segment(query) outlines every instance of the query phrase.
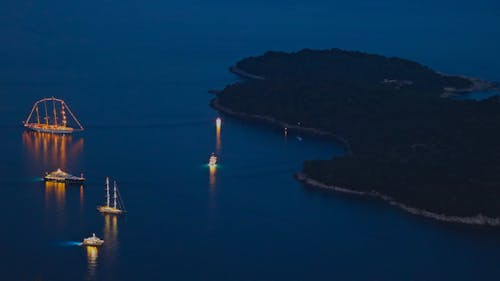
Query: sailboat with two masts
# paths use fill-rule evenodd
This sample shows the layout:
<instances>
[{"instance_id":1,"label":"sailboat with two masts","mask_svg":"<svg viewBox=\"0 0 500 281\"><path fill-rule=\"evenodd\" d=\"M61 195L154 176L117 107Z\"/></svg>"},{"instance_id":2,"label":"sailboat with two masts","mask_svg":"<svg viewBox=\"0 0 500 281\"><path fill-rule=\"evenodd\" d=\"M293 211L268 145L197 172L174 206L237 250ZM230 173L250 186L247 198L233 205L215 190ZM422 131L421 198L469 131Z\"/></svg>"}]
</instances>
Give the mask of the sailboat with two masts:
<instances>
[{"instance_id":1,"label":"sailboat with two masts","mask_svg":"<svg viewBox=\"0 0 500 281\"><path fill-rule=\"evenodd\" d=\"M97 209L100 213L113 214L121 214L125 212L126 212L123 202L119 193L117 188L116 181L114 181L113 194L113 203L111 206L111 199L109 181L109 177L107 177L106 180L106 205L100 206L97 207Z\"/></svg>"}]
</instances>

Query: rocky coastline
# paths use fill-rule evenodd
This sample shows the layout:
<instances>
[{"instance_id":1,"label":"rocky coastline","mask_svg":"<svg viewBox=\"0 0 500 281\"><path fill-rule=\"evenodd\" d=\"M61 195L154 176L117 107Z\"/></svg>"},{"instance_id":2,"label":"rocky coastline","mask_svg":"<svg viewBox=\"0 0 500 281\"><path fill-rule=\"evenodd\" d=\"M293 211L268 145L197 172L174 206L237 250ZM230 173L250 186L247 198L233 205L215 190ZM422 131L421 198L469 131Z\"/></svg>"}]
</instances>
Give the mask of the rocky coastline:
<instances>
[{"instance_id":1,"label":"rocky coastline","mask_svg":"<svg viewBox=\"0 0 500 281\"><path fill-rule=\"evenodd\" d=\"M440 221L452 223L458 223L470 225L489 226L500 226L500 217L490 217L479 214L472 216L456 216L436 213L404 204L387 195L382 194L373 190L369 192L360 191L326 184L318 181L307 176L305 173L300 172L295 174L296 179L309 186L349 194L372 197L380 199L396 207L409 213Z\"/></svg>"},{"instance_id":2,"label":"rocky coastline","mask_svg":"<svg viewBox=\"0 0 500 281\"><path fill-rule=\"evenodd\" d=\"M371 197L380 199L400 209L412 214L444 222L481 226L500 226L500 217L490 217L479 213L475 215L465 216L458 216L447 214L433 212L425 209L407 205L397 201L392 197L378 192L374 190L367 192L327 184L310 177L302 171L295 174L295 178L307 186L351 194ZM347 155L352 155L352 150L349 141L343 137L334 134L328 131L310 127L304 127L299 124L290 124L285 121L276 119L272 116L251 114L237 111L221 104L218 99L219 91L212 90L211 93L215 94L216 97L210 101L211 107L225 114L242 119L252 120L266 123L286 130L305 133L318 136L329 137L336 140L345 147ZM470 87L461 89L451 88L445 88L442 97L449 97L481 91L500 91L499 83L491 82L471 77L459 76L472 82ZM229 71L245 79L267 80L265 77L253 74L241 69L236 66L232 66Z\"/></svg>"},{"instance_id":3,"label":"rocky coastline","mask_svg":"<svg viewBox=\"0 0 500 281\"><path fill-rule=\"evenodd\" d=\"M218 102L217 98L211 99L210 106L213 108L225 114L229 115L243 119L259 121L267 123L284 129L285 128L290 131L294 131L319 136L325 137L329 137L334 139L343 145L346 150L346 154L351 155L352 153L351 146L345 138L317 128L305 127L288 123L283 121L278 120L271 116L249 114L242 112L238 112L231 109L223 106Z\"/></svg>"}]
</instances>

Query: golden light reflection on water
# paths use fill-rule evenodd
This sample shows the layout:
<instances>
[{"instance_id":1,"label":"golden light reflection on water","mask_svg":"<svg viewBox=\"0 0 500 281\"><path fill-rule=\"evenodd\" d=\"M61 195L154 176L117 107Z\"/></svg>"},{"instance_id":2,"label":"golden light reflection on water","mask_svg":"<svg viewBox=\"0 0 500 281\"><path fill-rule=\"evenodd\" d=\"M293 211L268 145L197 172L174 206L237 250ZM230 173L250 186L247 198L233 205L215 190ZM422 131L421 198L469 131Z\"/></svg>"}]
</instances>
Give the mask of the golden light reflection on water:
<instances>
[{"instance_id":1,"label":"golden light reflection on water","mask_svg":"<svg viewBox=\"0 0 500 281\"><path fill-rule=\"evenodd\" d=\"M83 149L84 142L82 138L73 139L72 135L61 135L37 132L29 131L25 131L22 136L23 144L29 155L29 163L40 165L48 169L61 168L66 169L68 161L75 161Z\"/></svg>"},{"instance_id":2,"label":"golden light reflection on water","mask_svg":"<svg viewBox=\"0 0 500 281\"><path fill-rule=\"evenodd\" d=\"M104 223L103 236L102 238L105 242L102 248L91 246L86 246L88 267L87 274L87 280L95 280L98 263L98 251L103 250L104 259L106 262L107 266L110 266L114 259L116 254L118 229L118 216L109 214L104 214Z\"/></svg>"},{"instance_id":3,"label":"golden light reflection on water","mask_svg":"<svg viewBox=\"0 0 500 281\"><path fill-rule=\"evenodd\" d=\"M116 244L117 240L118 230L118 219L117 215L108 214L104 214L104 239L106 242L108 246L109 244L111 248L112 247Z\"/></svg>"},{"instance_id":4,"label":"golden light reflection on water","mask_svg":"<svg viewBox=\"0 0 500 281\"><path fill-rule=\"evenodd\" d=\"M84 195L84 188L82 184L80 187L79 193L80 205L80 209L81 213L83 211Z\"/></svg>"},{"instance_id":5,"label":"golden light reflection on water","mask_svg":"<svg viewBox=\"0 0 500 281\"><path fill-rule=\"evenodd\" d=\"M216 166L209 166L209 183L211 188L214 188L216 183Z\"/></svg>"},{"instance_id":6,"label":"golden light reflection on water","mask_svg":"<svg viewBox=\"0 0 500 281\"><path fill-rule=\"evenodd\" d=\"M45 201L47 206L48 206L52 203L51 202L55 201L55 205L57 209L61 211L64 210L65 202L66 191L66 187L65 183L53 182L46 181L45 184Z\"/></svg>"},{"instance_id":7,"label":"golden light reflection on water","mask_svg":"<svg viewBox=\"0 0 500 281\"><path fill-rule=\"evenodd\" d=\"M116 258L116 253L118 246L118 216L111 214L103 214L104 220L103 239L105 242L106 251L104 251L105 258L106 262L112 264Z\"/></svg>"},{"instance_id":8,"label":"golden light reflection on water","mask_svg":"<svg viewBox=\"0 0 500 281\"><path fill-rule=\"evenodd\" d=\"M216 120L216 147L217 153L220 153L221 147L221 120L222 119L218 118Z\"/></svg>"},{"instance_id":9,"label":"golden light reflection on water","mask_svg":"<svg viewBox=\"0 0 500 281\"><path fill-rule=\"evenodd\" d=\"M88 266L87 270L88 278L86 279L92 280L94 279L98 263L98 253L99 249L97 247L93 246L85 246L87 255L87 262Z\"/></svg>"}]
</instances>

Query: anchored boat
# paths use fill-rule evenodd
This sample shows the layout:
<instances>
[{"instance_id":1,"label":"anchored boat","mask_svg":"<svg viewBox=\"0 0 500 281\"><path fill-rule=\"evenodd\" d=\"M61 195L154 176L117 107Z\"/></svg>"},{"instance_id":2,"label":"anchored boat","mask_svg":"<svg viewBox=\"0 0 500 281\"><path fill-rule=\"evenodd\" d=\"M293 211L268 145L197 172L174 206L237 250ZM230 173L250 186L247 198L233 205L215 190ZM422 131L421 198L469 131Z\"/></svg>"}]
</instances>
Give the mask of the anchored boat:
<instances>
[{"instance_id":1,"label":"anchored boat","mask_svg":"<svg viewBox=\"0 0 500 281\"><path fill-rule=\"evenodd\" d=\"M217 158L215 154L216 153L212 153L209 159L209 161L208 165L211 167L215 167L217 162Z\"/></svg>"},{"instance_id":2,"label":"anchored boat","mask_svg":"<svg viewBox=\"0 0 500 281\"><path fill-rule=\"evenodd\" d=\"M84 238L83 242L81 243L85 246L101 246L104 244L104 240L101 239L96 236L94 232L92 236L93 237Z\"/></svg>"},{"instance_id":3,"label":"anchored boat","mask_svg":"<svg viewBox=\"0 0 500 281\"><path fill-rule=\"evenodd\" d=\"M52 97L50 98L45 98L35 102L30 113L25 121L23 122L25 127L31 130L39 132L57 134L70 134L77 131L83 131L84 128L72 112L67 104L63 100ZM74 123L75 127L73 127L68 123L68 119L66 115L66 110L70 115L73 121L69 123Z\"/></svg>"},{"instance_id":4,"label":"anchored boat","mask_svg":"<svg viewBox=\"0 0 500 281\"><path fill-rule=\"evenodd\" d=\"M80 183L85 181L85 179L82 174L82 176L78 177L63 171L61 169L57 169L57 170L50 173L48 173L44 176L44 180L47 181L55 182L74 183Z\"/></svg>"},{"instance_id":5,"label":"anchored boat","mask_svg":"<svg viewBox=\"0 0 500 281\"><path fill-rule=\"evenodd\" d=\"M97 207L97 209L100 213L117 214L121 214L125 212L126 212L124 206L122 199L121 201L121 196L119 196L118 190L117 188L116 181L114 181L113 196L113 205L110 204L111 199L110 192L109 182L109 178L107 176L106 181L106 205L100 206Z\"/></svg>"}]
</instances>

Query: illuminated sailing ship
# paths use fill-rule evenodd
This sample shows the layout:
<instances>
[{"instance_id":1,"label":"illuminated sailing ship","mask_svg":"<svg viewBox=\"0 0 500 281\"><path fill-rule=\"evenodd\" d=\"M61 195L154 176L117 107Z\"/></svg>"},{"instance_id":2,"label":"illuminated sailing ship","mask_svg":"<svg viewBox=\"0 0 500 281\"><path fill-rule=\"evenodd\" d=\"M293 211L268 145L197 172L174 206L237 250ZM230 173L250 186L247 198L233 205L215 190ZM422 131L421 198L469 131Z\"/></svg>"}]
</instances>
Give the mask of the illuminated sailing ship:
<instances>
[{"instance_id":1,"label":"illuminated sailing ship","mask_svg":"<svg viewBox=\"0 0 500 281\"><path fill-rule=\"evenodd\" d=\"M117 188L116 181L114 183L113 201L113 205L111 206L110 202L111 200L109 183L109 179L107 176L106 181L106 205L100 206L97 207L97 209L100 213L117 214L121 214L126 211L125 210L124 205L121 199L119 196Z\"/></svg>"},{"instance_id":2,"label":"illuminated sailing ship","mask_svg":"<svg viewBox=\"0 0 500 281\"><path fill-rule=\"evenodd\" d=\"M49 98L45 98L35 102L27 119L23 122L25 127L31 130L39 132L57 134L70 134L77 131L83 131L84 128L72 112L67 104L63 100L53 97ZM70 114L76 126L75 128L68 125L68 120L66 114L66 110ZM48 113L52 110L51 114Z\"/></svg>"}]
</instances>

